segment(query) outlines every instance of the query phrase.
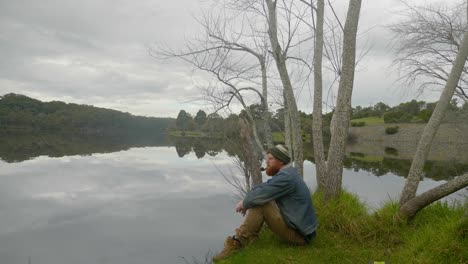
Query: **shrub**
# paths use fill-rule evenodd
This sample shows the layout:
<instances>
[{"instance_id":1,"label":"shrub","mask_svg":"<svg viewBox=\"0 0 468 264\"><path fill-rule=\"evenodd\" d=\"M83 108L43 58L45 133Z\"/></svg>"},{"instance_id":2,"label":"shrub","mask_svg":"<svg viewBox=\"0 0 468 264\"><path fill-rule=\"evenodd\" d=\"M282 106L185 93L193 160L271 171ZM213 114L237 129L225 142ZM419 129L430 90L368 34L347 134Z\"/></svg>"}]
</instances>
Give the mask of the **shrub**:
<instances>
[{"instance_id":1,"label":"shrub","mask_svg":"<svg viewBox=\"0 0 468 264\"><path fill-rule=\"evenodd\" d=\"M412 115L403 111L392 111L394 112L389 112L384 114L383 119L384 117L384 123L408 123L412 121L413 117Z\"/></svg>"},{"instance_id":2,"label":"shrub","mask_svg":"<svg viewBox=\"0 0 468 264\"><path fill-rule=\"evenodd\" d=\"M347 141L347 142L353 144L353 143L357 143L358 139L358 136L355 134L350 132L349 134L348 132Z\"/></svg>"},{"instance_id":3,"label":"shrub","mask_svg":"<svg viewBox=\"0 0 468 264\"><path fill-rule=\"evenodd\" d=\"M386 134L392 135L390 134L396 134L399 130L399 126L389 126L388 128L387 126L385 130Z\"/></svg>"},{"instance_id":4,"label":"shrub","mask_svg":"<svg viewBox=\"0 0 468 264\"><path fill-rule=\"evenodd\" d=\"M411 114L404 112L403 113L400 117L399 116L398 123L408 123L412 121L413 117Z\"/></svg>"},{"instance_id":5,"label":"shrub","mask_svg":"<svg viewBox=\"0 0 468 264\"><path fill-rule=\"evenodd\" d=\"M363 121L359 121L361 122L351 122L351 126L354 127L362 127L366 125L367 124Z\"/></svg>"},{"instance_id":6,"label":"shrub","mask_svg":"<svg viewBox=\"0 0 468 264\"><path fill-rule=\"evenodd\" d=\"M423 122L427 123L429 120L432 114L432 111L428 109L423 109L418 115L418 116Z\"/></svg>"},{"instance_id":7,"label":"shrub","mask_svg":"<svg viewBox=\"0 0 468 264\"><path fill-rule=\"evenodd\" d=\"M398 156L398 150L394 148L390 147L385 147L385 154L389 155Z\"/></svg>"},{"instance_id":8,"label":"shrub","mask_svg":"<svg viewBox=\"0 0 468 264\"><path fill-rule=\"evenodd\" d=\"M384 123L397 123L399 119L402 114L400 111L396 111L392 112L389 112L384 114L383 119L384 117Z\"/></svg>"}]
</instances>

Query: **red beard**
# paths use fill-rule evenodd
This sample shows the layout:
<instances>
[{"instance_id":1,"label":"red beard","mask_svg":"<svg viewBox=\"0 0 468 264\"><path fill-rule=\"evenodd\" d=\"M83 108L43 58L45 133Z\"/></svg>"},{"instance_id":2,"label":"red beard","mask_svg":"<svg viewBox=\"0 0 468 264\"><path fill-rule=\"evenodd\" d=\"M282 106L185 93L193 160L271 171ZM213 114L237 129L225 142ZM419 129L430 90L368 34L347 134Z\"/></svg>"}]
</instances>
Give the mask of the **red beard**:
<instances>
[{"instance_id":1,"label":"red beard","mask_svg":"<svg viewBox=\"0 0 468 264\"><path fill-rule=\"evenodd\" d=\"M276 175L279 171L279 169L277 168L275 168L271 166L267 166L265 170L265 172L268 176L272 176Z\"/></svg>"}]
</instances>

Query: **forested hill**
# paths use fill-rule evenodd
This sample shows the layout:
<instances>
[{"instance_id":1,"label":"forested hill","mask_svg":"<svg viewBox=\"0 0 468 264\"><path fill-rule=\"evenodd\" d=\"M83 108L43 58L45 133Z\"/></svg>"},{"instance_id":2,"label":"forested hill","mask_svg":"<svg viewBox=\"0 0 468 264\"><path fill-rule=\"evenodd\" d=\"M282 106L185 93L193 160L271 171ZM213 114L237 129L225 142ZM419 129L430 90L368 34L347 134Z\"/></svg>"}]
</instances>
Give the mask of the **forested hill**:
<instances>
[{"instance_id":1,"label":"forested hill","mask_svg":"<svg viewBox=\"0 0 468 264\"><path fill-rule=\"evenodd\" d=\"M91 133L105 134L110 133L163 133L168 128L175 125L175 119L171 118L161 118L137 116L114 110L96 107L88 105L80 105L72 103L65 103L60 101L44 102L22 95L10 93L0 97L0 129L5 130L40 130L58 132Z\"/></svg>"}]
</instances>

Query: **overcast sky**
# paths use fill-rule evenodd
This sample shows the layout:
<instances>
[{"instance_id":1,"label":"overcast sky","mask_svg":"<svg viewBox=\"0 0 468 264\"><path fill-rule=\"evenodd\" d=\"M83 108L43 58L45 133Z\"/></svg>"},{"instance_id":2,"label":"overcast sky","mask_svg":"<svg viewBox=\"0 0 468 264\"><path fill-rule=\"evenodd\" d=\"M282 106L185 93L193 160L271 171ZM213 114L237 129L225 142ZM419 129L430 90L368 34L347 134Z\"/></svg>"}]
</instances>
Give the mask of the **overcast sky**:
<instances>
[{"instance_id":1,"label":"overcast sky","mask_svg":"<svg viewBox=\"0 0 468 264\"><path fill-rule=\"evenodd\" d=\"M0 0L0 94L17 93L46 101L58 100L115 109L139 115L166 117L175 117L181 108L193 114L203 106L186 102L200 93L193 81L196 77L190 67L179 62L164 63L148 56L147 45L164 42L175 47L182 44L184 37L198 32L199 28L192 17L197 16L202 8L209 8L210 1L186 0L140 0L136 1L110 0L83 0L79 1L63 0ZM395 83L397 76L396 71L389 68L393 57L390 47L391 33L384 26L399 19L395 11L402 8L398 0L381 0L377 1L363 0L359 30L364 33L357 45L369 44L372 48L356 74L353 105L372 105L380 101L393 105L416 98L417 94L414 90L406 89ZM309 113L312 107L309 91L302 91L300 109ZM423 94L419 99L436 100L438 94ZM333 0L338 5L348 2L341 0Z\"/></svg>"}]
</instances>

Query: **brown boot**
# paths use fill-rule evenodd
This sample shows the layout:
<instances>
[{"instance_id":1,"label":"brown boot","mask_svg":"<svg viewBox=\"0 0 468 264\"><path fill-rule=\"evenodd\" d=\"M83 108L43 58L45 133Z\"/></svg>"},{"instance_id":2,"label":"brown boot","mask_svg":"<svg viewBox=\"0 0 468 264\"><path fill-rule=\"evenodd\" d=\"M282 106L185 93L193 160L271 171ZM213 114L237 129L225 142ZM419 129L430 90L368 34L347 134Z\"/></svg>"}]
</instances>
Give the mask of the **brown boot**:
<instances>
[{"instance_id":1,"label":"brown boot","mask_svg":"<svg viewBox=\"0 0 468 264\"><path fill-rule=\"evenodd\" d=\"M234 253L237 250L243 247L241 243L237 238L228 236L230 237L227 237L224 243L224 249L219 253L215 256L213 257L213 261L217 261L222 260L228 257Z\"/></svg>"}]
</instances>

